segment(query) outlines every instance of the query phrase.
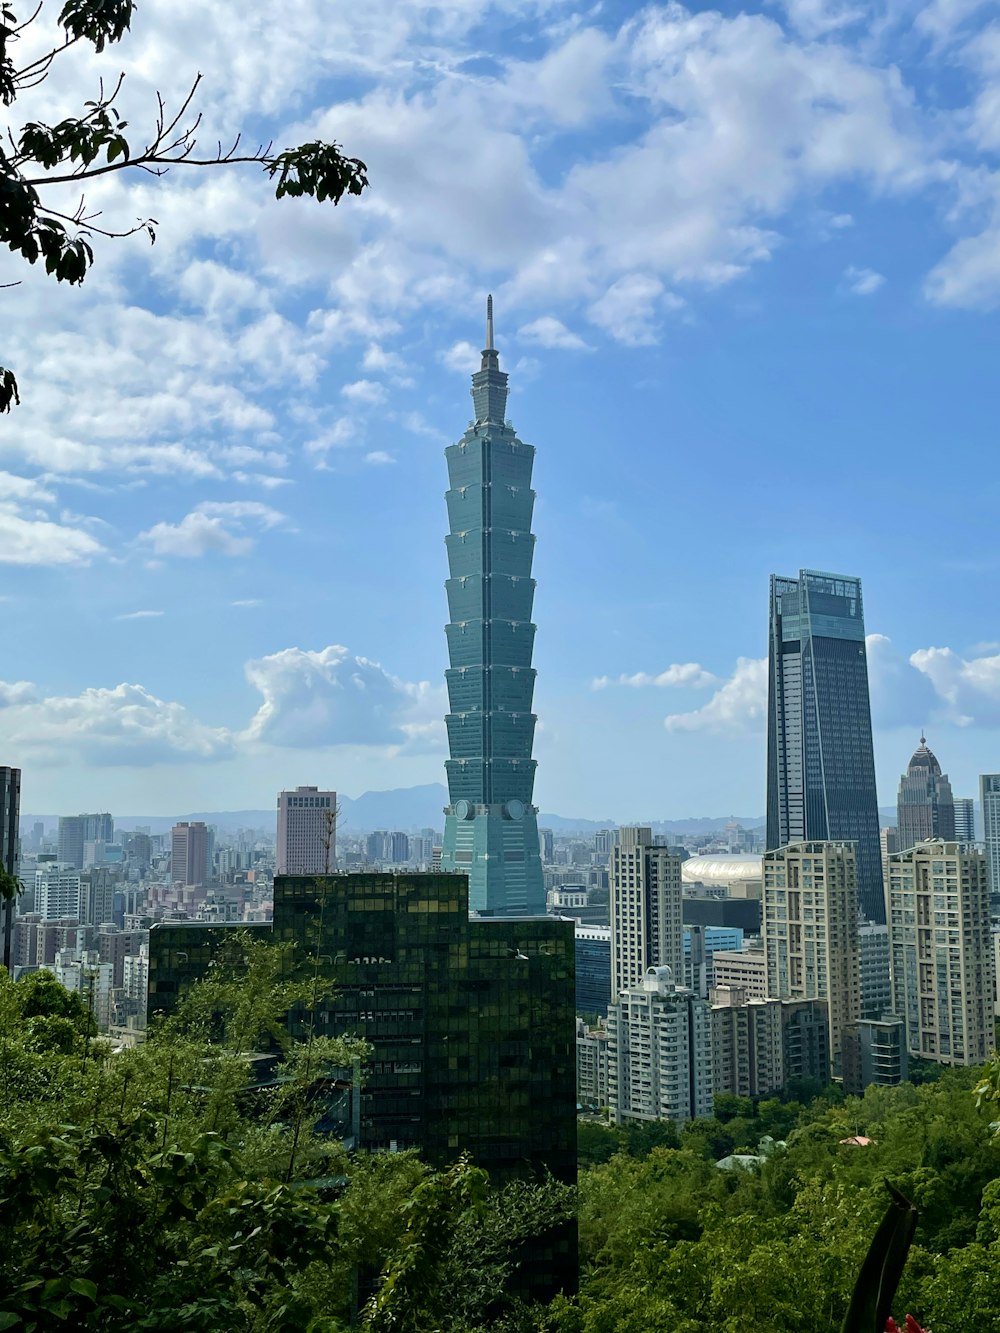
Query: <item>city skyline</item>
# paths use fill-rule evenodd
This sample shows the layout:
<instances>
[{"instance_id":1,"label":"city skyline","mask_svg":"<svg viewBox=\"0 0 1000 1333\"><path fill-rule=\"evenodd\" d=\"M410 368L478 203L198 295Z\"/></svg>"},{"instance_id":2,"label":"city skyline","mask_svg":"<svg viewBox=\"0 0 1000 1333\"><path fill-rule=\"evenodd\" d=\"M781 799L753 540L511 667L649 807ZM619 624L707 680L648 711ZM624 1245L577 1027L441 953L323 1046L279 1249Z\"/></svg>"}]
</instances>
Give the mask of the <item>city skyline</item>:
<instances>
[{"instance_id":1,"label":"city skyline","mask_svg":"<svg viewBox=\"0 0 1000 1333\"><path fill-rule=\"evenodd\" d=\"M1000 651L991 614L997 563L986 538L997 501L993 448L997 223L989 211L988 14L930 4L913 24L859 7L748 4L744 10L612 4L566 24L562 5L393 5L391 24L378 0L359 22L298 14L275 81L261 14L150 13L114 54L85 59L82 78L129 66L122 112L142 124L157 83L169 95L188 72L205 69L205 139L328 132L369 162L371 195L334 211L249 196L239 174L96 183L87 205L161 219L157 246L105 242L81 291L59 290L32 268L4 296L10 363L20 368L25 403L4 422L4 502L0 514L5 609L15 624L0 686L0 748L25 773L25 809L78 810L82 788L93 806L150 810L269 805L276 790L312 780L353 794L439 779L445 750L440 447L455 439L478 340L470 315L492 289L504 314L500 350L517 383L510 414L541 442L538 513L538 804L594 817L762 810L763 636L754 608L772 568L853 568L865 579L880 802L889 806L911 735L930 729L957 791L971 794L1000 751ZM775 494L808 523L776 523ZM944 441L953 442L963 466L938 469ZM933 542L912 541L917 521L933 527ZM52 626L73 651L52 652Z\"/></svg>"}]
</instances>

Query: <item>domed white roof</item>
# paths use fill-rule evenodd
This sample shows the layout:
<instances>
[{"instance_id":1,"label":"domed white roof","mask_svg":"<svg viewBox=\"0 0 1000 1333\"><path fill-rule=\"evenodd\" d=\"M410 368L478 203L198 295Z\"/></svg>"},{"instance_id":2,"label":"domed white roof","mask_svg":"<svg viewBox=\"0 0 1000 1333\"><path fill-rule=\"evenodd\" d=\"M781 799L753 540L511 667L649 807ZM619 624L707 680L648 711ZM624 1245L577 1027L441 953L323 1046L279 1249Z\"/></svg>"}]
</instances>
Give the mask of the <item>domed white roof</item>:
<instances>
[{"instance_id":1,"label":"domed white roof","mask_svg":"<svg viewBox=\"0 0 1000 1333\"><path fill-rule=\"evenodd\" d=\"M762 856L758 854L715 854L692 856L682 863L682 881L686 883L721 884L762 878Z\"/></svg>"}]
</instances>

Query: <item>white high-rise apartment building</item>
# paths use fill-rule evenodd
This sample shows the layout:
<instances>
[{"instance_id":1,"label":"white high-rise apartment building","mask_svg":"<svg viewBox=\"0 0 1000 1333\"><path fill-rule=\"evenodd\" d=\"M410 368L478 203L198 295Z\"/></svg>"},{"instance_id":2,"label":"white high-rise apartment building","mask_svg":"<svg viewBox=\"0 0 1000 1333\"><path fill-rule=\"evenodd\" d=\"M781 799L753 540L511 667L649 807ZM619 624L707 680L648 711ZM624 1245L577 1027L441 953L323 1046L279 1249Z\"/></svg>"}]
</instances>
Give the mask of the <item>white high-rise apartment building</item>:
<instances>
[{"instance_id":1,"label":"white high-rise apartment building","mask_svg":"<svg viewBox=\"0 0 1000 1333\"><path fill-rule=\"evenodd\" d=\"M79 871L73 867L57 862L49 862L38 868L35 875L35 912L45 921L63 918L81 918L82 909L81 898L81 877Z\"/></svg>"},{"instance_id":2,"label":"white high-rise apartment building","mask_svg":"<svg viewBox=\"0 0 1000 1333\"><path fill-rule=\"evenodd\" d=\"M908 1050L912 1055L949 1065L975 1065L985 1060L993 1047L994 960L985 854L953 841L932 839L890 856L887 898L893 1011L905 1019Z\"/></svg>"},{"instance_id":3,"label":"white high-rise apartment building","mask_svg":"<svg viewBox=\"0 0 1000 1333\"><path fill-rule=\"evenodd\" d=\"M626 988L608 1008L608 1102L614 1121L667 1119L682 1121L711 1116L713 1108L711 1013L708 1002L685 988L675 986L670 966L648 968L640 985Z\"/></svg>"},{"instance_id":4,"label":"white high-rise apartment building","mask_svg":"<svg viewBox=\"0 0 1000 1333\"><path fill-rule=\"evenodd\" d=\"M982 774L980 778L980 798L984 827L984 843L989 891L994 894L1000 894L1000 774Z\"/></svg>"},{"instance_id":5,"label":"white high-rise apartment building","mask_svg":"<svg viewBox=\"0 0 1000 1333\"><path fill-rule=\"evenodd\" d=\"M611 993L613 998L626 989L642 986L648 969L669 966L676 978L684 975L682 907L681 857L668 848L654 845L651 830L646 827L625 827L620 830L619 843L611 848L609 868L611 943Z\"/></svg>"},{"instance_id":6,"label":"white high-rise apartment building","mask_svg":"<svg viewBox=\"0 0 1000 1333\"><path fill-rule=\"evenodd\" d=\"M319 875L336 872L336 830L337 796L336 791L322 791L313 786L301 786L292 791L282 791L278 798L276 873L292 875Z\"/></svg>"},{"instance_id":7,"label":"white high-rise apartment building","mask_svg":"<svg viewBox=\"0 0 1000 1333\"><path fill-rule=\"evenodd\" d=\"M786 999L821 999L827 1003L831 1073L839 1076L843 1029L860 1018L861 1003L858 928L858 895L856 859L852 842L811 841L795 843L765 853L763 860L764 886L762 931L767 967L768 997Z\"/></svg>"}]
</instances>

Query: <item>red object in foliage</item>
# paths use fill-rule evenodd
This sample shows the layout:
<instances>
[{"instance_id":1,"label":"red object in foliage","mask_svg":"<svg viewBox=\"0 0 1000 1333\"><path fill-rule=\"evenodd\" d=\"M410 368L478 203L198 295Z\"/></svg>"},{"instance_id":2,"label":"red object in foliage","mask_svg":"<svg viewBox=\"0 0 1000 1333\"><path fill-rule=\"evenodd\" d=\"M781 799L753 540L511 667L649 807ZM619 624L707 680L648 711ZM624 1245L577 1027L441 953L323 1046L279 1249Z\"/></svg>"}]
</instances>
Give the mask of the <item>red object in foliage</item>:
<instances>
[{"instance_id":1,"label":"red object in foliage","mask_svg":"<svg viewBox=\"0 0 1000 1333\"><path fill-rule=\"evenodd\" d=\"M886 1325L886 1333L929 1333L929 1330L924 1330L911 1315L907 1314L905 1320L905 1329L901 1330L890 1315Z\"/></svg>"}]
</instances>

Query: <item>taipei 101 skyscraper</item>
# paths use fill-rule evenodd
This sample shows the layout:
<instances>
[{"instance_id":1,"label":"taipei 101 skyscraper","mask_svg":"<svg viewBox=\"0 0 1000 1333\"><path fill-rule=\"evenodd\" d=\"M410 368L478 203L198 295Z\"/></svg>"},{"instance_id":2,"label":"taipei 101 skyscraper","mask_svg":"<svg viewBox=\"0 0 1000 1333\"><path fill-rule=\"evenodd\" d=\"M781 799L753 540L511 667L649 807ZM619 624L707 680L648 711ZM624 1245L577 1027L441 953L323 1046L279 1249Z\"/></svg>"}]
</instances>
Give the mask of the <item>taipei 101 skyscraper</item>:
<instances>
[{"instance_id":1,"label":"taipei 101 skyscraper","mask_svg":"<svg viewBox=\"0 0 1000 1333\"><path fill-rule=\"evenodd\" d=\"M533 790L536 763L531 754L536 717L531 710L535 677L532 660L535 627L531 620L535 584L531 575L534 540L531 528L534 493L530 485L535 448L520 441L505 417L508 375L501 371L493 341L492 296L487 301L487 332L480 370L471 377L475 417L460 441L446 450L450 487L446 495L450 529L446 539L450 575L446 584L450 619L447 632L450 667L446 673L450 710L446 719L450 756L446 764L449 792L441 868L469 874L471 909L485 915L544 914L545 900Z\"/></svg>"}]
</instances>

